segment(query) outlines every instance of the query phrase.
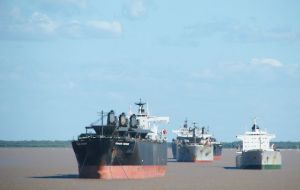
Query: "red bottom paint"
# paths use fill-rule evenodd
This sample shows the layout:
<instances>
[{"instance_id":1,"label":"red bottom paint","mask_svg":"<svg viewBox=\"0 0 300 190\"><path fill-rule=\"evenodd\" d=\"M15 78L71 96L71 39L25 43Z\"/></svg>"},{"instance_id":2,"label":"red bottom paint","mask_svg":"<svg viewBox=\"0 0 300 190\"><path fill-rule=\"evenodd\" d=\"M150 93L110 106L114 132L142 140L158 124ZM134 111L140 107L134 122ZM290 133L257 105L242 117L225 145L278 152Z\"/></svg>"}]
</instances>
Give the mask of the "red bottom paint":
<instances>
[{"instance_id":1,"label":"red bottom paint","mask_svg":"<svg viewBox=\"0 0 300 190\"><path fill-rule=\"evenodd\" d=\"M214 156L214 160L221 160L221 156Z\"/></svg>"},{"instance_id":2,"label":"red bottom paint","mask_svg":"<svg viewBox=\"0 0 300 190\"><path fill-rule=\"evenodd\" d=\"M214 160L194 160L194 162L199 163L210 163Z\"/></svg>"},{"instance_id":3,"label":"red bottom paint","mask_svg":"<svg viewBox=\"0 0 300 190\"><path fill-rule=\"evenodd\" d=\"M165 175L166 171L166 166L138 166L128 165L124 165L122 166L99 166L101 167L93 166L86 166L80 169L79 173L79 177L84 178L91 178L110 179L140 179L157 177L161 177Z\"/></svg>"}]
</instances>

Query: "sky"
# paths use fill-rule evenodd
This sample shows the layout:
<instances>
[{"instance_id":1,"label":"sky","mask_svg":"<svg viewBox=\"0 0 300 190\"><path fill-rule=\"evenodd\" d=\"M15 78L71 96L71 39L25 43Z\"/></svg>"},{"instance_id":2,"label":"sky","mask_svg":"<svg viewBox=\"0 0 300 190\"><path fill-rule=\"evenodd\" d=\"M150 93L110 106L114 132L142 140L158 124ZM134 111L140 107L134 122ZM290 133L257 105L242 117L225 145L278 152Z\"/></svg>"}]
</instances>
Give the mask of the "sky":
<instances>
[{"instance_id":1,"label":"sky","mask_svg":"<svg viewBox=\"0 0 300 190\"><path fill-rule=\"evenodd\" d=\"M291 0L250 0L207 1L195 0L184 1L174 0L124 0L120 1L88 0L0 0L0 140L69 140L77 137L91 123L99 118L98 112L113 110L118 114L128 111L130 106L135 109L134 103L140 99L146 101L151 115L170 116L170 123L160 127L167 129L169 140L175 136L171 131L181 127L186 117L189 123L196 122L199 127L207 126L219 141L235 141L237 135L249 130L255 116L260 127L276 135L276 141L300 141L300 10L300 2Z\"/></svg>"}]
</instances>

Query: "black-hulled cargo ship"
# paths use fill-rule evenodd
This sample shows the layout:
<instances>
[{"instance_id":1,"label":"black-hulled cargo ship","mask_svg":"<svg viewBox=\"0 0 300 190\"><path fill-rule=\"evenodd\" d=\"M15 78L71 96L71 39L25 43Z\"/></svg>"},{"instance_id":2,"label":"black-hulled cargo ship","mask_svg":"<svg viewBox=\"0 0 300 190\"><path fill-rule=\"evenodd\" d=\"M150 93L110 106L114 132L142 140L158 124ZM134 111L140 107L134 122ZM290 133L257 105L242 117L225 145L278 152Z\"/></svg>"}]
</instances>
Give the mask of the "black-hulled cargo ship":
<instances>
[{"instance_id":1,"label":"black-hulled cargo ship","mask_svg":"<svg viewBox=\"0 0 300 190\"><path fill-rule=\"evenodd\" d=\"M122 179L134 179L154 177L162 176L166 173L167 155L166 130L158 131L158 126L154 123L170 121L168 117L157 117L148 115L144 108L145 103L141 102L135 103L139 107L137 115L130 112L128 117L123 113L116 117L114 111L110 111L107 115L107 125L103 124L104 113L102 111L101 120L101 124L94 123L86 127L86 133L79 135L78 139L71 142L78 162L79 178Z\"/></svg>"}]
</instances>

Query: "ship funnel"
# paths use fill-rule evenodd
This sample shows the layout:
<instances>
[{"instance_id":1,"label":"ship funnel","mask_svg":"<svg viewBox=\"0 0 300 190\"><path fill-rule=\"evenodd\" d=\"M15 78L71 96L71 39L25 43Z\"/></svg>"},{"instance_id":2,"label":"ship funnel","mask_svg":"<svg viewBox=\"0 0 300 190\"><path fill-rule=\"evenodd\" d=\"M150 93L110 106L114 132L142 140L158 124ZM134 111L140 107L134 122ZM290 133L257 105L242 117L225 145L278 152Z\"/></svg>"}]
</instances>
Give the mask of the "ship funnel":
<instances>
[{"instance_id":1,"label":"ship funnel","mask_svg":"<svg viewBox=\"0 0 300 190\"><path fill-rule=\"evenodd\" d=\"M138 121L135 114L134 114L130 116L130 122L129 120L130 124L130 127L133 128L137 128L138 126Z\"/></svg>"},{"instance_id":2,"label":"ship funnel","mask_svg":"<svg viewBox=\"0 0 300 190\"><path fill-rule=\"evenodd\" d=\"M113 110L112 110L108 113L107 120L107 125L110 125L115 126L117 122L116 120L117 120L115 116L115 114Z\"/></svg>"},{"instance_id":3,"label":"ship funnel","mask_svg":"<svg viewBox=\"0 0 300 190\"><path fill-rule=\"evenodd\" d=\"M119 115L119 126L123 127L127 127L127 123L128 123L125 113L123 111L123 113Z\"/></svg>"},{"instance_id":4,"label":"ship funnel","mask_svg":"<svg viewBox=\"0 0 300 190\"><path fill-rule=\"evenodd\" d=\"M205 127L202 127L201 130L202 130L201 133L204 134L205 134Z\"/></svg>"}]
</instances>

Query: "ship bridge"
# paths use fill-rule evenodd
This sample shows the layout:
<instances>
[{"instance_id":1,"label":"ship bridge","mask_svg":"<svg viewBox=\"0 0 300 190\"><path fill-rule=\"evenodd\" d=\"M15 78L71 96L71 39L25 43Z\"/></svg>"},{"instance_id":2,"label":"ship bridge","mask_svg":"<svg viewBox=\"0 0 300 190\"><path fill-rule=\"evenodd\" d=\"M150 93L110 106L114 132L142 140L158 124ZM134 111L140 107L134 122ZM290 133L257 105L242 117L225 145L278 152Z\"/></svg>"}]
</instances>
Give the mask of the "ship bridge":
<instances>
[{"instance_id":1,"label":"ship bridge","mask_svg":"<svg viewBox=\"0 0 300 190\"><path fill-rule=\"evenodd\" d=\"M256 123L256 118L252 127L252 130L247 132L246 131L244 135L238 135L237 138L241 140L242 140L243 146L243 147L242 151L255 150L273 150L270 146L270 140L276 137L275 136L274 134L269 134L265 131L261 130Z\"/></svg>"}]
</instances>

